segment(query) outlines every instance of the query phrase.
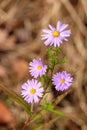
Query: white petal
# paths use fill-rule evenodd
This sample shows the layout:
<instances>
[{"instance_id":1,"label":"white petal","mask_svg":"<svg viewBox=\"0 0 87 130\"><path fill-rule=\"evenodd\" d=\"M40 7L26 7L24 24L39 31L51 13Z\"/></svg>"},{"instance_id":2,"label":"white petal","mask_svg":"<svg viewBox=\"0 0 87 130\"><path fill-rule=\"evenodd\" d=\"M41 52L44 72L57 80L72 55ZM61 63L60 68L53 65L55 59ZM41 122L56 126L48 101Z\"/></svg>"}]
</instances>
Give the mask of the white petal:
<instances>
[{"instance_id":1,"label":"white petal","mask_svg":"<svg viewBox=\"0 0 87 130\"><path fill-rule=\"evenodd\" d=\"M45 42L45 45L49 45L51 42L52 41L52 37L48 38Z\"/></svg>"},{"instance_id":2,"label":"white petal","mask_svg":"<svg viewBox=\"0 0 87 130\"><path fill-rule=\"evenodd\" d=\"M49 24L49 28L53 31L55 30L55 27Z\"/></svg>"},{"instance_id":3,"label":"white petal","mask_svg":"<svg viewBox=\"0 0 87 130\"><path fill-rule=\"evenodd\" d=\"M57 30L60 31L62 23L59 21L57 23Z\"/></svg>"},{"instance_id":4,"label":"white petal","mask_svg":"<svg viewBox=\"0 0 87 130\"><path fill-rule=\"evenodd\" d=\"M52 31L48 29L45 29L41 30L45 33L46 33L50 34Z\"/></svg>"},{"instance_id":5,"label":"white petal","mask_svg":"<svg viewBox=\"0 0 87 130\"><path fill-rule=\"evenodd\" d=\"M62 31L69 26L67 25L69 24L63 24L60 29L60 31Z\"/></svg>"}]
</instances>

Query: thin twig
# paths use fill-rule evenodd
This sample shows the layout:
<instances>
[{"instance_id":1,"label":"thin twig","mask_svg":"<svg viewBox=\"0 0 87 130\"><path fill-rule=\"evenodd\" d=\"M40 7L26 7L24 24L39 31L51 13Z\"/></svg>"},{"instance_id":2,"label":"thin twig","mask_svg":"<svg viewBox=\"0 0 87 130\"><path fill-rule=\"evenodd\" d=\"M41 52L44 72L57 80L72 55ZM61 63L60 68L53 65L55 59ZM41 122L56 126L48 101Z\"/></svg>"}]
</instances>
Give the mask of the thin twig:
<instances>
[{"instance_id":1,"label":"thin twig","mask_svg":"<svg viewBox=\"0 0 87 130\"><path fill-rule=\"evenodd\" d=\"M28 125L28 124L30 120L30 116L29 116L25 123L25 124L22 129L23 130L25 130Z\"/></svg>"}]
</instances>

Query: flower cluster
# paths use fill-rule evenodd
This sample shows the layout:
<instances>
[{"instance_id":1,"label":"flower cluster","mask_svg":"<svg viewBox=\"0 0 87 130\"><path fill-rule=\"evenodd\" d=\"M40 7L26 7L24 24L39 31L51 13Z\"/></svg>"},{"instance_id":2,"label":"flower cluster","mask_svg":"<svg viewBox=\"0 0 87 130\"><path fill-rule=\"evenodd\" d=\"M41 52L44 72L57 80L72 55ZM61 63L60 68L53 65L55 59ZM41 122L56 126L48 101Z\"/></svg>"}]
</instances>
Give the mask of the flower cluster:
<instances>
[{"instance_id":1,"label":"flower cluster","mask_svg":"<svg viewBox=\"0 0 87 130\"><path fill-rule=\"evenodd\" d=\"M67 89L72 85L72 81L73 79L70 74L69 74L65 71L61 72L60 72L53 75L52 79L54 86L55 84L55 89L58 91L62 91Z\"/></svg>"},{"instance_id":2,"label":"flower cluster","mask_svg":"<svg viewBox=\"0 0 87 130\"><path fill-rule=\"evenodd\" d=\"M42 97L43 95L44 90L41 86L41 82L38 82L37 80L31 79L33 80L28 80L26 84L25 82L22 86L22 90L23 89L21 92L23 93L21 94L28 103L32 103L33 102L38 103L39 99L38 97Z\"/></svg>"},{"instance_id":3,"label":"flower cluster","mask_svg":"<svg viewBox=\"0 0 87 130\"><path fill-rule=\"evenodd\" d=\"M39 60L33 59L33 61L29 63L29 71L31 75L35 78L37 78L39 75L41 77L42 76L46 73L47 65L44 65L41 60L40 58Z\"/></svg>"},{"instance_id":4,"label":"flower cluster","mask_svg":"<svg viewBox=\"0 0 87 130\"><path fill-rule=\"evenodd\" d=\"M54 47L58 46L59 48L60 44L62 44L63 41L68 41L67 37L69 37L71 33L71 31L69 30L65 30L68 26L68 24L62 24L59 20L57 23L56 29L54 26L50 25L49 26L50 29L43 29L43 31L45 34L40 35L42 36L42 40L47 40L43 43L47 46L49 45L52 46L53 44Z\"/></svg>"},{"instance_id":5,"label":"flower cluster","mask_svg":"<svg viewBox=\"0 0 87 130\"><path fill-rule=\"evenodd\" d=\"M41 87L41 82L38 82L38 80L34 79L30 80L28 80L26 84L25 82L22 86L22 90L23 89L21 92L21 94L28 103L32 103L33 102L38 103L39 102L39 98L42 97L44 90L45 89ZM35 78L39 77L40 75L40 77L44 75L46 72L47 66L42 63L41 59L35 60L37 59L33 59L33 61L29 63L29 71L32 77L33 76Z\"/></svg>"},{"instance_id":6,"label":"flower cluster","mask_svg":"<svg viewBox=\"0 0 87 130\"><path fill-rule=\"evenodd\" d=\"M39 77L41 77L46 74L50 70L46 67L48 66L44 64L43 63L41 59L33 59L29 64L29 71L31 75L33 78L32 80L28 80L27 82L22 85L21 95L23 96L24 100L25 100L29 103L38 103L40 98L44 95L43 94L45 88L43 88L41 83L42 82L38 81ZM43 29L44 34L41 35L43 41L44 40L45 40L44 44L47 46L50 45L48 46L59 47L63 42L64 41L68 41L67 37L68 38L71 34L71 31L69 30L65 30L68 26L68 24L62 24L59 20L57 23L56 29L54 26L50 25L49 26L50 29ZM59 91L67 90L72 84L73 79L70 74L65 71L61 72L59 72L55 74L53 74L51 78L52 78L52 83L55 87L56 90Z\"/></svg>"}]
</instances>

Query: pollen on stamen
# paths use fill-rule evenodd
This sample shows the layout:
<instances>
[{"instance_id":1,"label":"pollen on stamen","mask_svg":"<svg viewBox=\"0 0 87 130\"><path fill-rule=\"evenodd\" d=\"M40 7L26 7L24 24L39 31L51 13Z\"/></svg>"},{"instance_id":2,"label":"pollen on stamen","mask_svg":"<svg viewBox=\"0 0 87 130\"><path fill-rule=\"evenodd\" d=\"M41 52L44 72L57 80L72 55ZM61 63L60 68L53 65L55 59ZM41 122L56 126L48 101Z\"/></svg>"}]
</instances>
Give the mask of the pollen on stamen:
<instances>
[{"instance_id":1,"label":"pollen on stamen","mask_svg":"<svg viewBox=\"0 0 87 130\"><path fill-rule=\"evenodd\" d=\"M52 33L53 36L56 37L60 36L60 32L56 30L55 29Z\"/></svg>"},{"instance_id":2,"label":"pollen on stamen","mask_svg":"<svg viewBox=\"0 0 87 130\"><path fill-rule=\"evenodd\" d=\"M31 90L30 88L30 92L31 94L35 94L36 93L36 89L32 88Z\"/></svg>"},{"instance_id":3,"label":"pollen on stamen","mask_svg":"<svg viewBox=\"0 0 87 130\"><path fill-rule=\"evenodd\" d=\"M42 68L41 64L40 66L39 64L37 67L38 70L41 70Z\"/></svg>"},{"instance_id":4,"label":"pollen on stamen","mask_svg":"<svg viewBox=\"0 0 87 130\"><path fill-rule=\"evenodd\" d=\"M60 82L63 83L65 82L65 79L60 79Z\"/></svg>"}]
</instances>

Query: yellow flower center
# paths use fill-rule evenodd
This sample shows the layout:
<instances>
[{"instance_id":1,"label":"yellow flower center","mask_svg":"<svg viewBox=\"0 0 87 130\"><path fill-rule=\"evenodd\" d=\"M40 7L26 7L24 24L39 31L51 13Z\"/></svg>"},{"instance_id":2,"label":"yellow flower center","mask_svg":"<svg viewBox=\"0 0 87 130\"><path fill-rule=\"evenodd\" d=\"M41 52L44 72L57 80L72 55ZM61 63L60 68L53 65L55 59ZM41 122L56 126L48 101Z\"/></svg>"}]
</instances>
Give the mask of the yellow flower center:
<instances>
[{"instance_id":1,"label":"yellow flower center","mask_svg":"<svg viewBox=\"0 0 87 130\"><path fill-rule=\"evenodd\" d=\"M65 79L60 79L60 82L63 83L65 82Z\"/></svg>"},{"instance_id":2,"label":"yellow flower center","mask_svg":"<svg viewBox=\"0 0 87 130\"><path fill-rule=\"evenodd\" d=\"M40 66L39 64L37 67L38 70L41 70L42 68L41 64Z\"/></svg>"},{"instance_id":3,"label":"yellow flower center","mask_svg":"<svg viewBox=\"0 0 87 130\"><path fill-rule=\"evenodd\" d=\"M32 88L31 90L30 88L30 92L31 94L35 94L36 93L36 89Z\"/></svg>"},{"instance_id":4,"label":"yellow flower center","mask_svg":"<svg viewBox=\"0 0 87 130\"><path fill-rule=\"evenodd\" d=\"M60 32L56 30L55 29L52 33L52 34L54 37L58 37L60 34Z\"/></svg>"}]
</instances>

